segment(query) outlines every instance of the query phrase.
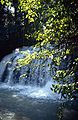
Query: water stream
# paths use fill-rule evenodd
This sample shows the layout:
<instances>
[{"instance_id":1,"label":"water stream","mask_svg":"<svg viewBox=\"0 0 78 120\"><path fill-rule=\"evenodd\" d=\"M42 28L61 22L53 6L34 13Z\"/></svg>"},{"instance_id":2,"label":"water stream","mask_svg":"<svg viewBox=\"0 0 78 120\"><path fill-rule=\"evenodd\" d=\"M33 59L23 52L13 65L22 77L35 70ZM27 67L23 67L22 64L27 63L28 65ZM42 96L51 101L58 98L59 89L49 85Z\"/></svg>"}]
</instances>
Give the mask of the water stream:
<instances>
[{"instance_id":1,"label":"water stream","mask_svg":"<svg viewBox=\"0 0 78 120\"><path fill-rule=\"evenodd\" d=\"M53 81L52 76L52 71L51 67L52 61L49 57L46 61L42 60L35 60L33 61L28 65L24 67L23 67L19 70L16 69L17 64L17 60L18 58L22 58L25 56L18 51L19 52L15 51L11 54L3 58L3 59L0 63L0 120L58 120L58 109L60 106L64 101L65 100L61 100L61 96L57 94L52 92L51 89L50 90L52 84L57 84ZM26 50L31 54L34 50L32 47L28 48L27 46L26 48L22 48L22 50ZM23 77L22 80L20 76L25 73L27 74L27 77ZM36 66L37 64L38 66L34 68L33 66ZM64 119L67 120L71 120L69 119ZM44 67L43 65L44 62ZM33 70L33 74L32 72ZM66 114L65 112L64 114ZM61 118L60 120L62 120Z\"/></svg>"}]
</instances>

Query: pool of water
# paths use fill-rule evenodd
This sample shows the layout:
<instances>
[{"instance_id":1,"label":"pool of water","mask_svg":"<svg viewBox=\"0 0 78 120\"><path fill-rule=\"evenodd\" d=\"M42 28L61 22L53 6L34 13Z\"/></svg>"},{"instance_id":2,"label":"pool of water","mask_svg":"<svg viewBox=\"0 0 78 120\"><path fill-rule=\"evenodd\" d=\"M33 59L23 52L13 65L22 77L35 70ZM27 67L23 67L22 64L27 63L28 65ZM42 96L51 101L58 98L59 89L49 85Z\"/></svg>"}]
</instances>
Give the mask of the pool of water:
<instances>
[{"instance_id":1,"label":"pool of water","mask_svg":"<svg viewBox=\"0 0 78 120\"><path fill-rule=\"evenodd\" d=\"M68 101L65 106L62 105L66 102L64 100L58 99L53 99L47 95L45 98L45 95L41 92L42 94L39 99L38 95L39 95L38 91L32 91L31 93L31 91L27 94L26 95L25 93L27 89L28 88L22 88L22 85L19 90L19 86L17 86L15 90L13 85L13 87L11 86L6 86L5 84L4 88L0 86L0 120L78 120L78 101L74 102L72 101ZM37 97L35 96L33 97L29 95L29 96L27 95L33 93L38 96ZM24 91L24 94L22 94L21 95L21 90L22 92L23 93ZM43 98L42 96L43 94Z\"/></svg>"},{"instance_id":2,"label":"pool of water","mask_svg":"<svg viewBox=\"0 0 78 120\"><path fill-rule=\"evenodd\" d=\"M33 98L18 94L18 91L14 90L0 88L0 120L57 120L57 110L60 103L59 101L50 99L37 98Z\"/></svg>"}]
</instances>

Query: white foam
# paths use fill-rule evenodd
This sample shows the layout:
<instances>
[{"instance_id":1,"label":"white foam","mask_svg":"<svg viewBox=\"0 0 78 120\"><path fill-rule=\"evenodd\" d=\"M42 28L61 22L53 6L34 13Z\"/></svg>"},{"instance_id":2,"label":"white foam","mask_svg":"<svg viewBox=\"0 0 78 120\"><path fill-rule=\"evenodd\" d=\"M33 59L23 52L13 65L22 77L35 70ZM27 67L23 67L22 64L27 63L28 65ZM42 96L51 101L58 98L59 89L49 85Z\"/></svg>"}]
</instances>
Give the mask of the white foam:
<instances>
[{"instance_id":1,"label":"white foam","mask_svg":"<svg viewBox=\"0 0 78 120\"><path fill-rule=\"evenodd\" d=\"M42 99L51 99L55 100L60 99L60 95L57 94L52 92L50 88L52 84L52 82L48 82L45 86L41 88L41 87L36 86L32 86L28 85L30 86L20 85L19 84L11 86L12 85L4 84L0 85L0 88L5 89L14 90L15 91L19 91L15 93L17 94L16 97L18 95L25 96L33 98Z\"/></svg>"}]
</instances>

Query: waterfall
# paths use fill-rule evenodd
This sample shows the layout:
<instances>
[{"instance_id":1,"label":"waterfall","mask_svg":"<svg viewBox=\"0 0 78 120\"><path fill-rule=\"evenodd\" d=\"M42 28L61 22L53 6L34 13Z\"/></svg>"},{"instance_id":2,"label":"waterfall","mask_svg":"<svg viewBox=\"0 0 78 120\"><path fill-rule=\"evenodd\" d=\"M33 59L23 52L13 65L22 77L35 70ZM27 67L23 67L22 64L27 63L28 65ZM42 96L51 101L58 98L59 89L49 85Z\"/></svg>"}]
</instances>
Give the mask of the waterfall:
<instances>
[{"instance_id":1,"label":"waterfall","mask_svg":"<svg viewBox=\"0 0 78 120\"><path fill-rule=\"evenodd\" d=\"M32 47L24 47L21 49L16 49L12 54L5 56L1 62L0 63L0 84L1 82L0 88L3 83L4 83L5 89L7 86L5 85L8 85L8 88L13 89L21 90L20 93L24 95L25 94L32 97L36 96L37 98L39 97L43 97L41 96L45 97L50 96L48 95L52 96L52 92L50 88L53 82L54 83L55 83L52 78L52 69L51 67L52 63L52 59L50 58L45 59L47 60L40 58L42 59L36 59L31 62L27 65L20 68L18 66L17 60L20 58L24 58L25 56L25 54L22 54L21 51L26 51L24 52L28 51L30 54L34 52L34 51L38 51L39 50Z\"/></svg>"},{"instance_id":2,"label":"waterfall","mask_svg":"<svg viewBox=\"0 0 78 120\"><path fill-rule=\"evenodd\" d=\"M17 69L18 64L17 61L19 58L23 58L25 55L20 53L19 51L15 50L12 54L5 57L3 59L0 64L0 82L4 82L8 84L12 84L16 83L23 84L27 84L43 86L48 82L46 81L51 81L52 79L52 77L50 73L51 73L51 69L50 65L52 61L50 58L47 58L45 61L44 59L32 60L32 62L27 65L23 67L20 68L22 69ZM28 51L30 51L30 55L33 50L31 50L31 47L28 48L29 47L25 48L25 52L27 48L27 52ZM26 74L24 77L23 74Z\"/></svg>"}]
</instances>

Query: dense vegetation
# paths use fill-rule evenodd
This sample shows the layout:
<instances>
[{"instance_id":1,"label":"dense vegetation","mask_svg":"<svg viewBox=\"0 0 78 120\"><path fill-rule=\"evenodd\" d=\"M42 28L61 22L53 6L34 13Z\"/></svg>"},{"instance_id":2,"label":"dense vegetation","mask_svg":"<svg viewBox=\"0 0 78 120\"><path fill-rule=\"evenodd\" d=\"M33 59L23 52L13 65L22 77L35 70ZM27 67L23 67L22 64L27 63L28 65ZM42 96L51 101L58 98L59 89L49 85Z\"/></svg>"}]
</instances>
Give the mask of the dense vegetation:
<instances>
[{"instance_id":1,"label":"dense vegetation","mask_svg":"<svg viewBox=\"0 0 78 120\"><path fill-rule=\"evenodd\" d=\"M78 2L74 0L65 0L67 1L61 0L17 0L18 1L12 0L1 0L1 5L5 8L6 6L8 10L9 7L14 7L14 13L11 13L10 15L11 19L12 17L15 18L14 21L16 25L21 25L24 31L22 34L23 37L27 39L25 40L32 41L35 46L40 48L40 51L36 52L31 55L27 56L24 58L19 60L20 65L23 66L27 64L33 60L34 59L38 59L50 57L52 59L53 63L52 70L53 68L53 78L59 83L56 85L52 85L52 89L55 92L61 93L63 97L71 97L71 98L75 97L73 94L78 92L78 15L77 17L78 11ZM48 44L50 44L53 46L53 50L50 50Z\"/></svg>"}]
</instances>

